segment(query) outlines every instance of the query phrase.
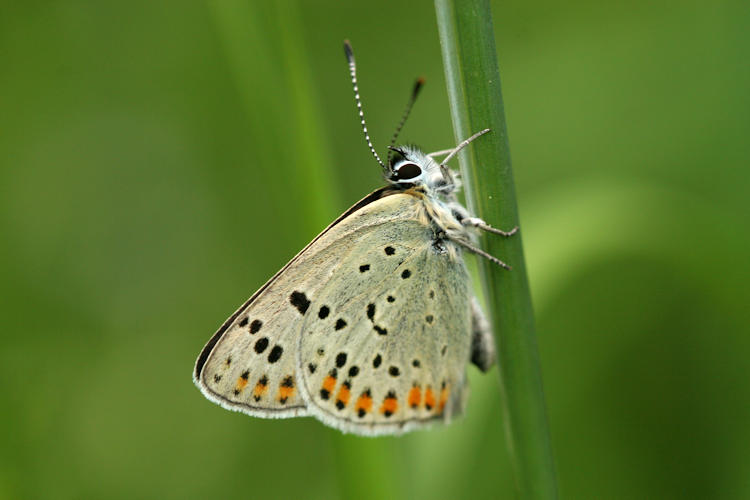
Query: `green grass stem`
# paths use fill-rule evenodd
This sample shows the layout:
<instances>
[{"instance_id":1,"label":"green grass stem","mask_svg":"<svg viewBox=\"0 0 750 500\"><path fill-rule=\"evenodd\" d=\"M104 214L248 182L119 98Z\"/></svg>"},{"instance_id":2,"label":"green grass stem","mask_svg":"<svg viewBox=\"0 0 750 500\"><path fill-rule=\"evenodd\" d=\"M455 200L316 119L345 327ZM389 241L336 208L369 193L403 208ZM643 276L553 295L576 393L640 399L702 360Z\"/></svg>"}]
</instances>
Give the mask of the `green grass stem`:
<instances>
[{"instance_id":1,"label":"green grass stem","mask_svg":"<svg viewBox=\"0 0 750 500\"><path fill-rule=\"evenodd\" d=\"M488 0L436 0L435 5L456 142L488 127L493 131L463 150L459 158L468 206L472 212L494 226L506 230L519 224L501 90L491 13ZM545 407L532 306L522 247L521 233L507 239L492 234L482 238L481 247L514 267L512 271L506 271L484 259L480 259L480 275L498 345L502 399L505 412L504 421L519 497L525 499L552 499L557 497L557 487Z\"/></svg>"}]
</instances>

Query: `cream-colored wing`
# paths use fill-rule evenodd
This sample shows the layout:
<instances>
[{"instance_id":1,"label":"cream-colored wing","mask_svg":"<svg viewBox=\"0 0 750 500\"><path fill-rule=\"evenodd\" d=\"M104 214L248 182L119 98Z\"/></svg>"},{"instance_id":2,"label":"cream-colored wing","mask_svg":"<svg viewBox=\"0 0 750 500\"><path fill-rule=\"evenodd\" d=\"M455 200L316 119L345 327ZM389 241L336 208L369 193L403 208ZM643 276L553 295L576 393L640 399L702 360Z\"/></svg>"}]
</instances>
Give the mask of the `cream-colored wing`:
<instances>
[{"instance_id":1,"label":"cream-colored wing","mask_svg":"<svg viewBox=\"0 0 750 500\"><path fill-rule=\"evenodd\" d=\"M387 225L399 215L383 211L373 211L369 206L389 192L384 188L373 193L356 204L323 232L257 292L236 312L228 319L206 345L199 356L194 371L194 381L207 398L227 408L262 417L288 417L306 414L306 402L300 393L296 368L296 351L304 318L313 314L311 303L318 290L331 280L337 280L336 271L342 259L356 247L357 236Z\"/></svg>"},{"instance_id":2,"label":"cream-colored wing","mask_svg":"<svg viewBox=\"0 0 750 500\"><path fill-rule=\"evenodd\" d=\"M471 288L468 275L459 250L440 238L440 232L423 214L423 200L407 193L384 198L362 209L354 218L390 220L386 225L366 224L367 230L354 232L349 236L352 244L347 252L341 252L330 279L309 295L311 312L304 317L297 353L299 369L303 374L300 388L307 403L307 411L327 424L345 431L364 435L397 434L437 420L448 420L462 411L466 393L465 369L471 354Z\"/></svg>"}]
</instances>

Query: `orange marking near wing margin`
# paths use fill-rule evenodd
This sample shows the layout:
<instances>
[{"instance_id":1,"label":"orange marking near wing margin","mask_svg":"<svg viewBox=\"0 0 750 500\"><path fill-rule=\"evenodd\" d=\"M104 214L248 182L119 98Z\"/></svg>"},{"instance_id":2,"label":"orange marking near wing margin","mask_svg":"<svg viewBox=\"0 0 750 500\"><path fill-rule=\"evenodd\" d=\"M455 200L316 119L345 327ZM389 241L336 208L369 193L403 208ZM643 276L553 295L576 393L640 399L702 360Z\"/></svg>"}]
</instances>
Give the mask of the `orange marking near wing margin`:
<instances>
[{"instance_id":1,"label":"orange marking near wing margin","mask_svg":"<svg viewBox=\"0 0 750 500\"><path fill-rule=\"evenodd\" d=\"M360 417L363 417L365 414L370 412L372 408L372 398L369 390L365 390L358 398L355 405L355 409Z\"/></svg>"},{"instance_id":2,"label":"orange marking near wing margin","mask_svg":"<svg viewBox=\"0 0 750 500\"><path fill-rule=\"evenodd\" d=\"M398 404L397 399L394 392L392 390L384 399L379 411L387 417L395 413L398 409Z\"/></svg>"},{"instance_id":3,"label":"orange marking near wing margin","mask_svg":"<svg viewBox=\"0 0 750 500\"><path fill-rule=\"evenodd\" d=\"M267 392L268 387L267 382L267 378L264 376L257 382L254 388L253 392L254 400L259 401L262 396Z\"/></svg>"},{"instance_id":4,"label":"orange marking near wing margin","mask_svg":"<svg viewBox=\"0 0 750 500\"><path fill-rule=\"evenodd\" d=\"M282 404L286 402L288 398L292 397L295 393L295 389L293 379L291 376L287 376L282 382L279 387L278 395L278 399Z\"/></svg>"},{"instance_id":5,"label":"orange marking near wing margin","mask_svg":"<svg viewBox=\"0 0 750 500\"><path fill-rule=\"evenodd\" d=\"M240 376L237 380L235 390L236 392L240 392L243 391L246 386L247 386L248 382L247 378Z\"/></svg>"},{"instance_id":6,"label":"orange marking near wing margin","mask_svg":"<svg viewBox=\"0 0 750 500\"><path fill-rule=\"evenodd\" d=\"M322 388L329 392L330 393L332 393L336 385L336 379L333 375L328 375L323 381Z\"/></svg>"},{"instance_id":7,"label":"orange marking near wing margin","mask_svg":"<svg viewBox=\"0 0 750 500\"><path fill-rule=\"evenodd\" d=\"M419 386L415 384L410 391L408 395L408 403L411 408L417 409L421 401L421 390Z\"/></svg>"},{"instance_id":8,"label":"orange marking near wing margin","mask_svg":"<svg viewBox=\"0 0 750 500\"><path fill-rule=\"evenodd\" d=\"M425 392L425 397L424 401L425 407L428 411L432 410L435 406L435 397L432 390L430 386L427 386Z\"/></svg>"},{"instance_id":9,"label":"orange marking near wing margin","mask_svg":"<svg viewBox=\"0 0 750 500\"><path fill-rule=\"evenodd\" d=\"M350 390L350 384L348 381L343 383L336 397L338 407L339 402L343 405L341 408L345 407L348 403L351 395Z\"/></svg>"}]
</instances>

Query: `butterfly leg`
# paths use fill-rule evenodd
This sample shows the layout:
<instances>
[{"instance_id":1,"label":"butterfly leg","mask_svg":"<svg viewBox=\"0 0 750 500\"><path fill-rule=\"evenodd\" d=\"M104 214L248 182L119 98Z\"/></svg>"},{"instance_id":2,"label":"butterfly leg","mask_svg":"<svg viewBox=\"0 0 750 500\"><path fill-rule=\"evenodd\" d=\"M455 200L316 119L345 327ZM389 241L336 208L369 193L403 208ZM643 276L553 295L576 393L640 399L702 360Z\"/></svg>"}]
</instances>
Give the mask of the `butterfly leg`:
<instances>
[{"instance_id":1,"label":"butterfly leg","mask_svg":"<svg viewBox=\"0 0 750 500\"><path fill-rule=\"evenodd\" d=\"M459 245L472 253L485 258L507 270L511 270L511 266L510 266L501 260L491 255L477 247L465 240L460 238L452 237L449 234L448 239Z\"/></svg>"},{"instance_id":2,"label":"butterfly leg","mask_svg":"<svg viewBox=\"0 0 750 500\"><path fill-rule=\"evenodd\" d=\"M443 156L453 151L454 147L449 149L441 150L429 153L426 156L433 158L436 156Z\"/></svg>"},{"instance_id":3,"label":"butterfly leg","mask_svg":"<svg viewBox=\"0 0 750 500\"><path fill-rule=\"evenodd\" d=\"M472 311L472 335L471 362L479 368L482 372L486 372L492 367L496 360L496 351L492 329L481 308L476 297L472 297L471 305Z\"/></svg>"},{"instance_id":4,"label":"butterfly leg","mask_svg":"<svg viewBox=\"0 0 750 500\"><path fill-rule=\"evenodd\" d=\"M481 219L476 217L467 217L460 221L465 226L476 227L480 229L491 233L500 235L506 237L510 237L518 232L518 225L509 231L503 231L495 228L489 225Z\"/></svg>"}]
</instances>

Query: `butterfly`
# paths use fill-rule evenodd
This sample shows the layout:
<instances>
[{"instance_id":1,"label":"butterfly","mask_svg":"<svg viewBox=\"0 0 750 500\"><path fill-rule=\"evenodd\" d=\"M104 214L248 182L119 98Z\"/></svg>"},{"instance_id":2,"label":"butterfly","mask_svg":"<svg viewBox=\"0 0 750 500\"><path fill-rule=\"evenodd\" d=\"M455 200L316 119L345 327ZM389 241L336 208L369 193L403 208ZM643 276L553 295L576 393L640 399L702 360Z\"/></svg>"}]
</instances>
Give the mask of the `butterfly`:
<instances>
[{"instance_id":1,"label":"butterfly","mask_svg":"<svg viewBox=\"0 0 750 500\"><path fill-rule=\"evenodd\" d=\"M486 372L496 360L492 332L473 293L463 254L467 250L510 270L506 264L473 245L474 234L481 230L507 237L518 230L500 231L473 216L457 201L458 178L446 165L464 146L490 130L482 130L451 149L428 154L413 146L395 146L395 142L424 81L418 79L383 163L373 146L366 127L356 76L356 66L351 45L346 41L344 46L361 123L367 145L384 172L387 185L366 196L341 215L229 317L201 351L194 369L194 382L208 399L226 408L262 418L312 416L341 431L367 436L398 434L440 421L447 422L463 412L468 392L465 367L471 362Z\"/></svg>"}]
</instances>

